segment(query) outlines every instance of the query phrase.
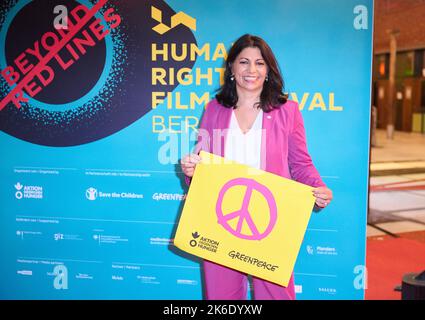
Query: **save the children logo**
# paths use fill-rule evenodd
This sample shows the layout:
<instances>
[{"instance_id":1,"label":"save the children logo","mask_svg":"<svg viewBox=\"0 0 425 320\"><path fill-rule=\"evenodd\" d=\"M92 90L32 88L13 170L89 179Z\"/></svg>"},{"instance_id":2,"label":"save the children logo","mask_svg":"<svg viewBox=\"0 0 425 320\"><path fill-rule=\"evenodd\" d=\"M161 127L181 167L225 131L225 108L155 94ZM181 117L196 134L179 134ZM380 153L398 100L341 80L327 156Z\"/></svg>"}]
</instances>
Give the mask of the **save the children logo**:
<instances>
[{"instance_id":1,"label":"save the children logo","mask_svg":"<svg viewBox=\"0 0 425 320\"><path fill-rule=\"evenodd\" d=\"M218 219L218 223L224 227L229 232L238 238L250 240L260 240L268 236L275 226L277 219L277 206L275 200L271 191L265 186L252 179L242 178L238 178L229 181L224 185L220 191L216 205L216 212ZM244 192L239 192L242 200L238 210L230 212L223 211L223 203L227 193L234 188L238 188ZM258 212L254 212L251 208L255 207L254 202L265 201L268 207L268 214L259 215ZM233 224L231 221L235 221Z\"/></svg>"},{"instance_id":2,"label":"save the children logo","mask_svg":"<svg viewBox=\"0 0 425 320\"><path fill-rule=\"evenodd\" d=\"M109 191L107 192L99 190L93 187L89 187L85 192L85 196L87 200L93 201L99 199L129 199L142 200L144 199L144 195L139 193L130 192L126 192L120 191L121 192L113 191Z\"/></svg>"},{"instance_id":3,"label":"save the children logo","mask_svg":"<svg viewBox=\"0 0 425 320\"><path fill-rule=\"evenodd\" d=\"M87 199L91 201L93 201L97 199L97 193L98 195L97 189L96 189L92 187L91 187L87 189L85 194Z\"/></svg>"},{"instance_id":4,"label":"save the children logo","mask_svg":"<svg viewBox=\"0 0 425 320\"><path fill-rule=\"evenodd\" d=\"M151 17L152 4L167 17L180 17L179 24L186 22L163 1L159 0L130 1L105 0L5 0L0 7L0 129L14 137L37 144L57 147L79 145L102 139L128 126L151 110L151 92L156 90L150 80L152 65L151 44L196 42L190 28L175 28L164 36L151 29L159 23ZM190 67L195 63L184 59L179 67ZM168 85L165 90L172 92L177 85ZM66 29L56 22L66 20ZM59 17L58 6L62 9Z\"/></svg>"}]
</instances>

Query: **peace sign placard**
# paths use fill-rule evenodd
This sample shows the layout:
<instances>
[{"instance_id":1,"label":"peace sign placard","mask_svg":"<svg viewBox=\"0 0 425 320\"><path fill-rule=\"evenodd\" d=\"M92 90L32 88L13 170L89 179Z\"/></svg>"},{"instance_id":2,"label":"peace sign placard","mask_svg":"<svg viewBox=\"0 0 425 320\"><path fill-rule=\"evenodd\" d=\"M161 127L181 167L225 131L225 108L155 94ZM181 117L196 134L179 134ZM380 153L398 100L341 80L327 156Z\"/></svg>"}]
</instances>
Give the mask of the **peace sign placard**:
<instances>
[{"instance_id":1,"label":"peace sign placard","mask_svg":"<svg viewBox=\"0 0 425 320\"><path fill-rule=\"evenodd\" d=\"M218 223L220 224L228 231L238 238L251 240L259 240L265 238L272 230L276 222L277 216L277 207L272 192L266 187L253 179L241 178L233 179L227 182L220 191L216 206L216 211L218 219ZM262 219L268 219L269 221L265 230L261 232L255 223L249 211L249 204L254 190L258 190L267 200L269 216L265 213L262 214ZM240 209L228 214L224 214L222 208L224 195L229 189L236 186L245 186L246 190L244 194ZM241 231L244 221L246 221L250 232L247 234L242 233ZM236 229L233 229L228 222L238 217L238 221Z\"/></svg>"},{"instance_id":2,"label":"peace sign placard","mask_svg":"<svg viewBox=\"0 0 425 320\"><path fill-rule=\"evenodd\" d=\"M315 199L312 193L312 187L260 170L256 169L201 151L202 162L196 167L175 236L174 243L178 248L200 257L284 286L289 282L313 207Z\"/></svg>"}]
</instances>

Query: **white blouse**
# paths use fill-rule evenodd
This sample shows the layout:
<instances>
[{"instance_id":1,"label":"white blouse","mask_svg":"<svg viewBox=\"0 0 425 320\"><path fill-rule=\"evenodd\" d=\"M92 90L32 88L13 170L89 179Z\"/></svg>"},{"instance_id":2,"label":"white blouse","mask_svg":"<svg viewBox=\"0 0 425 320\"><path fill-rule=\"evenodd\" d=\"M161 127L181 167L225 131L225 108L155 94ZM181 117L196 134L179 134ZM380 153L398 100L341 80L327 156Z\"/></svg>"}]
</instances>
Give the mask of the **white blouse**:
<instances>
[{"instance_id":1,"label":"white blouse","mask_svg":"<svg viewBox=\"0 0 425 320\"><path fill-rule=\"evenodd\" d=\"M226 139L225 146L225 158L260 169L261 153L262 125L263 111L260 110L252 127L245 135L240 128L233 110L232 113L229 128Z\"/></svg>"}]
</instances>

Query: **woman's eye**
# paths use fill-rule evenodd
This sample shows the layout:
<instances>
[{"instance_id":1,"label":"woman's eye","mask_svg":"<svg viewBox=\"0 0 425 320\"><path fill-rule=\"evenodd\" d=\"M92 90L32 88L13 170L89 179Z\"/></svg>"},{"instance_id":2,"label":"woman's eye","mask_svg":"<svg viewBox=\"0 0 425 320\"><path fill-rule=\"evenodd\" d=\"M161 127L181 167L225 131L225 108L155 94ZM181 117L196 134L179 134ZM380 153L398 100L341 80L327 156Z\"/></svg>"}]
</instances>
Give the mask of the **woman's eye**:
<instances>
[{"instance_id":1,"label":"woman's eye","mask_svg":"<svg viewBox=\"0 0 425 320\"><path fill-rule=\"evenodd\" d=\"M245 61L240 61L240 64L247 64L249 62Z\"/></svg>"},{"instance_id":2,"label":"woman's eye","mask_svg":"<svg viewBox=\"0 0 425 320\"><path fill-rule=\"evenodd\" d=\"M263 62L257 62L257 64L262 66L266 63Z\"/></svg>"}]
</instances>

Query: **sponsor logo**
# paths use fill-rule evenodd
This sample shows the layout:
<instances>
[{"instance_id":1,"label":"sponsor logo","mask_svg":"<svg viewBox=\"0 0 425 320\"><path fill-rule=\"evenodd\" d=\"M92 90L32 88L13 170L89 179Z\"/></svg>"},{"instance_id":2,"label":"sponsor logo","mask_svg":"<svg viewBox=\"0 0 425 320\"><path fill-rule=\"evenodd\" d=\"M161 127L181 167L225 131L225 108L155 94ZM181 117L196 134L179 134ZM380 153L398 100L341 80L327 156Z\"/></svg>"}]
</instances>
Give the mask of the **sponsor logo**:
<instances>
[{"instance_id":1,"label":"sponsor logo","mask_svg":"<svg viewBox=\"0 0 425 320\"><path fill-rule=\"evenodd\" d=\"M338 291L334 288L319 287L318 290L318 291L322 293L326 293L330 295L335 295L337 292Z\"/></svg>"},{"instance_id":2,"label":"sponsor logo","mask_svg":"<svg viewBox=\"0 0 425 320\"><path fill-rule=\"evenodd\" d=\"M142 283L151 284L160 284L160 283L157 279L156 277L152 276L139 276L141 275L137 276L137 280L138 278Z\"/></svg>"},{"instance_id":3,"label":"sponsor logo","mask_svg":"<svg viewBox=\"0 0 425 320\"><path fill-rule=\"evenodd\" d=\"M53 236L53 237L55 241L66 240L83 240L80 236L80 235L73 234L69 234L55 233Z\"/></svg>"},{"instance_id":4,"label":"sponsor logo","mask_svg":"<svg viewBox=\"0 0 425 320\"><path fill-rule=\"evenodd\" d=\"M54 235L54 239L55 241L62 240L64 239L64 235L60 233L55 233Z\"/></svg>"},{"instance_id":5,"label":"sponsor logo","mask_svg":"<svg viewBox=\"0 0 425 320\"><path fill-rule=\"evenodd\" d=\"M74 277L77 279L82 279L93 280L93 276L88 274L85 274L79 273Z\"/></svg>"},{"instance_id":6,"label":"sponsor logo","mask_svg":"<svg viewBox=\"0 0 425 320\"><path fill-rule=\"evenodd\" d=\"M17 274L23 275L26 276L31 276L33 275L33 271L31 270L17 270Z\"/></svg>"},{"instance_id":7,"label":"sponsor logo","mask_svg":"<svg viewBox=\"0 0 425 320\"><path fill-rule=\"evenodd\" d=\"M17 182L14 186L16 190L15 195L16 199L20 200L24 198L27 199L39 199L37 200L43 199L43 187L41 186L23 185L19 182Z\"/></svg>"},{"instance_id":8,"label":"sponsor logo","mask_svg":"<svg viewBox=\"0 0 425 320\"><path fill-rule=\"evenodd\" d=\"M97 196L97 189L96 189L92 187L91 187L86 190L86 197L87 199L92 201L96 200Z\"/></svg>"},{"instance_id":9,"label":"sponsor logo","mask_svg":"<svg viewBox=\"0 0 425 320\"><path fill-rule=\"evenodd\" d=\"M303 292L303 288L302 285L295 285L295 293L301 294Z\"/></svg>"},{"instance_id":10,"label":"sponsor logo","mask_svg":"<svg viewBox=\"0 0 425 320\"><path fill-rule=\"evenodd\" d=\"M197 247L203 250L205 250L216 253L218 249L219 245L219 242L215 240L205 237L202 236L196 231L192 233L192 237L193 239L189 241L189 245L192 247Z\"/></svg>"},{"instance_id":11,"label":"sponsor logo","mask_svg":"<svg viewBox=\"0 0 425 320\"><path fill-rule=\"evenodd\" d=\"M334 247L322 246L318 246L314 247L311 245L307 245L306 248L307 253L310 255L315 255L313 254L322 255L330 255L334 256L338 255L337 249Z\"/></svg>"},{"instance_id":12,"label":"sponsor logo","mask_svg":"<svg viewBox=\"0 0 425 320\"><path fill-rule=\"evenodd\" d=\"M173 240L175 239L165 238L154 237L150 238L150 244L155 245L173 245Z\"/></svg>"},{"instance_id":13,"label":"sponsor logo","mask_svg":"<svg viewBox=\"0 0 425 320\"><path fill-rule=\"evenodd\" d=\"M338 255L336 248L332 247L325 247L317 246L316 249L317 254L328 255Z\"/></svg>"},{"instance_id":14,"label":"sponsor logo","mask_svg":"<svg viewBox=\"0 0 425 320\"><path fill-rule=\"evenodd\" d=\"M306 249L309 255L313 255L314 254L314 250L312 246L308 245L307 245Z\"/></svg>"},{"instance_id":15,"label":"sponsor logo","mask_svg":"<svg viewBox=\"0 0 425 320\"><path fill-rule=\"evenodd\" d=\"M189 243L191 247L196 247L198 243L196 239L197 239L201 236L197 233L199 232L195 232L193 233L192 234L192 238L193 238Z\"/></svg>"},{"instance_id":16,"label":"sponsor logo","mask_svg":"<svg viewBox=\"0 0 425 320\"><path fill-rule=\"evenodd\" d=\"M163 200L166 201L173 201L173 200L177 201L181 201L185 199L186 198L186 194L179 194L173 193L175 194L169 193L154 193L152 197L153 200L159 201Z\"/></svg>"},{"instance_id":17,"label":"sponsor logo","mask_svg":"<svg viewBox=\"0 0 425 320\"><path fill-rule=\"evenodd\" d=\"M128 242L128 239L126 238L121 238L121 236L117 235L110 235L94 234L92 238L100 244L115 244Z\"/></svg>"},{"instance_id":18,"label":"sponsor logo","mask_svg":"<svg viewBox=\"0 0 425 320\"><path fill-rule=\"evenodd\" d=\"M25 238L30 237L38 236L42 236L43 234L42 232L38 231L19 230L18 230L16 231L16 235L22 239L23 240L25 235Z\"/></svg>"},{"instance_id":19,"label":"sponsor logo","mask_svg":"<svg viewBox=\"0 0 425 320\"><path fill-rule=\"evenodd\" d=\"M198 282L194 280L182 279L177 279L177 281L176 281L178 285L197 285L198 283Z\"/></svg>"},{"instance_id":20,"label":"sponsor logo","mask_svg":"<svg viewBox=\"0 0 425 320\"><path fill-rule=\"evenodd\" d=\"M85 195L88 200L93 201L97 200L98 199L143 199L145 195L131 192L107 192L99 191L95 188L91 187L87 189L86 190Z\"/></svg>"},{"instance_id":21,"label":"sponsor logo","mask_svg":"<svg viewBox=\"0 0 425 320\"><path fill-rule=\"evenodd\" d=\"M280 266L274 265L266 261L253 257L244 254L236 251L231 250L228 254L229 257L233 259L237 259L248 264L254 265L256 267L265 269L274 272Z\"/></svg>"}]
</instances>

